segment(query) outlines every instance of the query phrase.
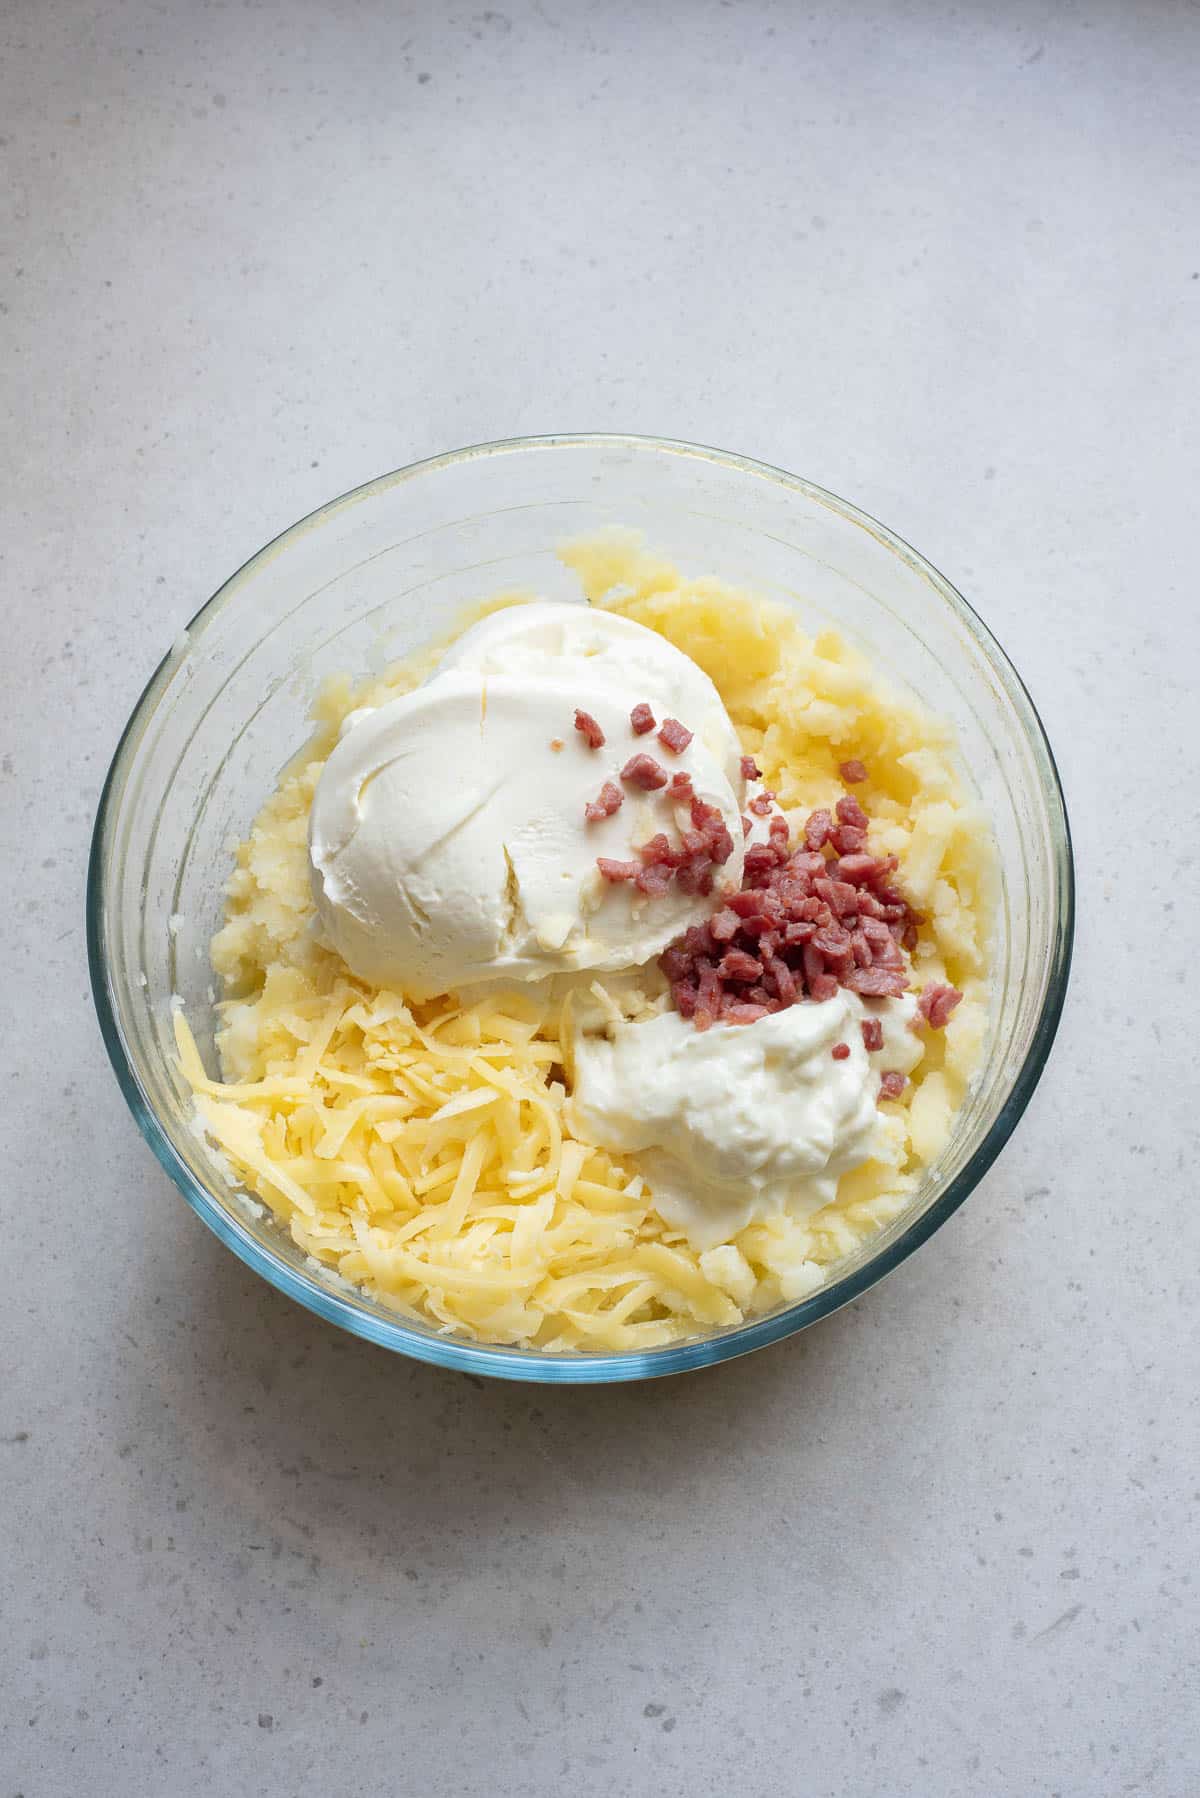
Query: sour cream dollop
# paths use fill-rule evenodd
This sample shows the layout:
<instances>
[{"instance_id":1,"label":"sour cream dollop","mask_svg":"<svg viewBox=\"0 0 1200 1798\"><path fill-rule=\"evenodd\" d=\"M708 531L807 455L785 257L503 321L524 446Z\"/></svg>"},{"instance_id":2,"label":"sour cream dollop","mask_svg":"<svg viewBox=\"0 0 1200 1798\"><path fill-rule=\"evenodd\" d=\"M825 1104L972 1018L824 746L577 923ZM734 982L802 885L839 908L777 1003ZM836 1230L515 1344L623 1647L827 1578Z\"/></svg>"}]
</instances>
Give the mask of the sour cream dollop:
<instances>
[{"instance_id":1,"label":"sour cream dollop","mask_svg":"<svg viewBox=\"0 0 1200 1798\"><path fill-rule=\"evenodd\" d=\"M834 1200L839 1175L888 1148L886 1121L877 1104L882 1069L909 1073L924 1052L921 1040L907 1027L916 1011L915 997L868 1001L844 989L823 1003L800 1003L748 1025L719 1024L701 1033L673 1011L638 1022L610 1022L603 1028L585 1014L572 1043L574 1085L567 1116L575 1133L612 1151L637 1153L660 1215L700 1252L728 1240L749 1224L783 1212L800 1220ZM867 1052L860 1025L869 1016L883 1020L883 1049ZM832 1048L846 1043L850 1055L834 1060Z\"/></svg>"}]
</instances>

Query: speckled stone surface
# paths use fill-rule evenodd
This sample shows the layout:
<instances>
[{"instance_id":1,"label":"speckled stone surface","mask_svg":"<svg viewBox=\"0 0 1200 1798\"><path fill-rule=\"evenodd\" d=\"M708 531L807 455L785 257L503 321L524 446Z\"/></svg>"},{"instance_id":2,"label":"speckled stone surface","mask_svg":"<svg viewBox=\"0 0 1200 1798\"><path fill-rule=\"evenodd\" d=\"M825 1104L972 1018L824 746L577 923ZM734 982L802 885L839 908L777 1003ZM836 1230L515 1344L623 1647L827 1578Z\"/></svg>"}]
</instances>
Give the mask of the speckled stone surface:
<instances>
[{"instance_id":1,"label":"speckled stone surface","mask_svg":"<svg viewBox=\"0 0 1200 1798\"><path fill-rule=\"evenodd\" d=\"M3 954L0 1317L0 1797L403 1792L442 1798L775 1792L814 1798L1190 1798L1197 1790L1196 898L1198 189L1200 13L1184 4L743 4L275 4L8 2L0 12L0 336L5 404L0 839L8 902ZM1082 900L1075 985L1050 1069L1014 1142L962 1212L887 1284L804 1338L706 1375L635 1389L557 1392L489 1386L391 1359L323 1326L246 1273L196 1222L143 1147L110 1075L89 1002L81 915L87 838L107 759L143 680L184 621L229 571L291 519L375 473L443 448L517 432L600 427L655 431L734 447L813 476L892 524L965 588L1025 672L1059 753L1076 829Z\"/></svg>"}]
</instances>

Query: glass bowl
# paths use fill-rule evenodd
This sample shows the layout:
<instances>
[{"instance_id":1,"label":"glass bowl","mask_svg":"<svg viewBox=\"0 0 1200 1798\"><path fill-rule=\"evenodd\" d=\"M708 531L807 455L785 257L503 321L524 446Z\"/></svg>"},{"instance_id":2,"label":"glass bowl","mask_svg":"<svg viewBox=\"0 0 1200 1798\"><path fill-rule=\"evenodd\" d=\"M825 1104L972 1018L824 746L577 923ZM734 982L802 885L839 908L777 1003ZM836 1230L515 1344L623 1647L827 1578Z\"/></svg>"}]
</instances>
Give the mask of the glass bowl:
<instances>
[{"instance_id":1,"label":"glass bowl","mask_svg":"<svg viewBox=\"0 0 1200 1798\"><path fill-rule=\"evenodd\" d=\"M854 507L802 479L740 457L678 442L610 435L515 440L466 449L385 476L325 506L267 545L220 589L171 648L141 696L118 747L99 805L88 875L88 947L95 1004L111 1061L139 1128L189 1204L225 1244L276 1287L323 1317L384 1347L442 1366L537 1382L605 1382L681 1372L765 1346L837 1310L897 1266L961 1204L992 1163L1022 1114L1046 1061L1063 1005L1073 935L1073 874L1067 818L1052 754L1030 697L1002 649L959 594L911 548ZM335 671L360 675L427 643L468 603L501 588L530 587L551 598L579 597L554 548L565 539L613 525L633 527L690 574L715 574L799 608L809 626L829 621L958 728L964 760L994 824L1003 879L995 927L993 1016L983 1064L948 1144L907 1211L835 1268L813 1296L742 1325L646 1352L553 1354L470 1343L406 1321L307 1258L266 1213L233 1190L195 1125L175 1054L169 1007L180 994L208 1065L214 1068L209 940L219 924L231 851L311 727L306 708L319 681Z\"/></svg>"}]
</instances>

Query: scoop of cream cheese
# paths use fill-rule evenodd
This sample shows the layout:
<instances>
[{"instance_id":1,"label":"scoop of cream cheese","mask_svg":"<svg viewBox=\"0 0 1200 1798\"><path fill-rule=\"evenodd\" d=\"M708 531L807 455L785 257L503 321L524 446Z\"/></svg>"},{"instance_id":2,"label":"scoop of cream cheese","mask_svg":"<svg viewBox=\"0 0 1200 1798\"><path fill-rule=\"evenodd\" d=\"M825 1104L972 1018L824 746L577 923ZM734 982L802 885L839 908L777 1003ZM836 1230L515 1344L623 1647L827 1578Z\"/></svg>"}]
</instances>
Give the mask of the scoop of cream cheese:
<instances>
[{"instance_id":1,"label":"scoop of cream cheese","mask_svg":"<svg viewBox=\"0 0 1200 1798\"><path fill-rule=\"evenodd\" d=\"M644 701L651 704L659 723L668 715L682 721L722 763L733 788L740 792L741 744L713 682L691 658L653 630L618 614L580 603L531 602L508 606L484 618L458 638L440 664L441 669L470 669L484 674L608 682L628 691L631 705ZM654 738L648 736L642 746L654 751Z\"/></svg>"},{"instance_id":2,"label":"scoop of cream cheese","mask_svg":"<svg viewBox=\"0 0 1200 1798\"><path fill-rule=\"evenodd\" d=\"M641 669L619 685L613 663L601 679L586 658L565 668L539 651L527 672L488 673L449 665L414 692L359 714L337 743L321 773L310 814L309 848L314 894L326 936L351 968L363 978L422 999L475 982L536 979L585 969L614 970L644 965L685 928L708 917L716 900L676 890L648 898L628 883L608 884L597 871L597 857L631 860L637 847L661 830L674 837L688 822L686 810L620 781L620 770L637 752L651 753L668 772L687 771L700 798L720 809L736 845L718 884L731 889L740 885L744 850L739 808L743 784L732 780L724 757L698 733L681 755L673 755L652 735L634 736L629 711L650 695ZM623 788L624 802L612 817L589 823L583 810L609 779ZM576 707L591 712L607 736L604 746L593 751L573 725Z\"/></svg>"},{"instance_id":3,"label":"scoop of cream cheese","mask_svg":"<svg viewBox=\"0 0 1200 1798\"><path fill-rule=\"evenodd\" d=\"M749 1224L783 1212L800 1220L834 1200L839 1175L887 1148L887 1123L877 1104L881 1070L911 1071L923 1053L922 1041L907 1027L916 1010L916 998L865 1001L844 989L826 1003L799 1003L749 1025L719 1024L702 1033L673 1011L634 1023L612 1022L598 1028L595 1013L583 1015L572 1036L573 1089L567 1112L570 1128L585 1140L618 1153L636 1152L660 1215L699 1252L729 1240ZM872 1015L883 1020L884 1047L869 1054L859 1024ZM849 1056L835 1061L831 1048L844 1041Z\"/></svg>"}]
</instances>

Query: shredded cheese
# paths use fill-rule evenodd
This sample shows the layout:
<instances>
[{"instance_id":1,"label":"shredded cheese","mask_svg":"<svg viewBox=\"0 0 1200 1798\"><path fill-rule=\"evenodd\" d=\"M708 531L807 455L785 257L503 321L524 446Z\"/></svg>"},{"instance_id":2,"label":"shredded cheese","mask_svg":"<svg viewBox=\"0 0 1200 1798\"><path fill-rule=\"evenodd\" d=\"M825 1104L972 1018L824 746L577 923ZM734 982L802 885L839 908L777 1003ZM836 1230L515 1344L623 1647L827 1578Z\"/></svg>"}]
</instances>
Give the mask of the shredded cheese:
<instances>
[{"instance_id":1,"label":"shredded cheese","mask_svg":"<svg viewBox=\"0 0 1200 1798\"><path fill-rule=\"evenodd\" d=\"M638 1169L572 1138L564 1123L563 1047L570 1030L536 993L509 991L466 1005L449 995L422 1006L358 981L313 934L306 850L307 816L320 770L347 712L412 689L431 660L399 666L356 691L345 677L329 682L316 703L316 733L288 768L240 848L212 958L224 984L216 1042L225 1081L209 1077L181 1010L174 1019L179 1061L204 1129L249 1191L264 1201L308 1257L407 1316L453 1334L553 1351L642 1349L733 1324L818 1289L828 1268L901 1213L948 1135L986 1038L986 938L996 876L989 834L963 790L948 729L877 684L869 669L830 632L809 640L792 614L710 580L687 581L622 534L564 550L588 595L660 631L705 668L783 807L799 816L838 797L837 763L851 753L867 763L869 784L858 788L872 820L872 848L899 856L901 881L928 919L915 957L917 982L949 980L967 995L945 1031L934 1033L901 1103L888 1108L886 1150L841 1180L837 1202L802 1223L781 1215L699 1256L661 1221Z\"/></svg>"}]
</instances>

